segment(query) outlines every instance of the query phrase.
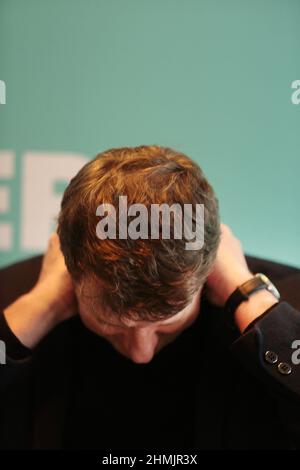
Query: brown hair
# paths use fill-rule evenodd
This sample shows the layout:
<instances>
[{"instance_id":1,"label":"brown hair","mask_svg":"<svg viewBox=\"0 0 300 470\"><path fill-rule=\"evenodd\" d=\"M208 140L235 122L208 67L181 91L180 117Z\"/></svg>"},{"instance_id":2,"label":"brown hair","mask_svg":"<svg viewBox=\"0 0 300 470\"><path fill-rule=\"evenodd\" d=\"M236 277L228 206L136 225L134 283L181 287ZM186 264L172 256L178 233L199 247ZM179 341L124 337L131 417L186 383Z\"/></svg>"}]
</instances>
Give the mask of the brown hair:
<instances>
[{"instance_id":1,"label":"brown hair","mask_svg":"<svg viewBox=\"0 0 300 470\"><path fill-rule=\"evenodd\" d=\"M124 148L114 148L99 154L91 161L87 163L71 181L63 196L58 223L58 234L68 270L75 282L81 282L89 278L97 279L101 305L120 317L135 319L157 320L174 315L187 306L198 289L203 285L215 259L220 237L220 225L218 203L213 190L198 165L185 155L170 148L153 145ZM141 203L146 205L168 203L193 204L204 204L204 246L199 250L186 250L184 237L180 239L117 239L99 240L96 234L96 226L99 220L96 214L96 209L100 204L109 203L118 206L118 197L125 194L128 199L128 204Z\"/></svg>"}]
</instances>

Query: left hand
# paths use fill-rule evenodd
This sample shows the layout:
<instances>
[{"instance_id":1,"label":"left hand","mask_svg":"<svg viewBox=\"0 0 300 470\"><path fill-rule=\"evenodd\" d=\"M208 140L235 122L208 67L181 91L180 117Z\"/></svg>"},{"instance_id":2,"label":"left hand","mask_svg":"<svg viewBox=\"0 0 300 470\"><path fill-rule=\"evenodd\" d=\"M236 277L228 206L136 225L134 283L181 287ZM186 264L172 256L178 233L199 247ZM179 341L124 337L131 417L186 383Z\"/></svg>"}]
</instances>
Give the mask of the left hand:
<instances>
[{"instance_id":1,"label":"left hand","mask_svg":"<svg viewBox=\"0 0 300 470\"><path fill-rule=\"evenodd\" d=\"M213 304L219 307L223 307L225 303L233 291L240 285L253 277L253 273L249 270L242 247L240 240L236 238L229 227L225 224L221 224L221 239L216 259L211 272L206 281L207 295L208 300Z\"/></svg>"}]
</instances>

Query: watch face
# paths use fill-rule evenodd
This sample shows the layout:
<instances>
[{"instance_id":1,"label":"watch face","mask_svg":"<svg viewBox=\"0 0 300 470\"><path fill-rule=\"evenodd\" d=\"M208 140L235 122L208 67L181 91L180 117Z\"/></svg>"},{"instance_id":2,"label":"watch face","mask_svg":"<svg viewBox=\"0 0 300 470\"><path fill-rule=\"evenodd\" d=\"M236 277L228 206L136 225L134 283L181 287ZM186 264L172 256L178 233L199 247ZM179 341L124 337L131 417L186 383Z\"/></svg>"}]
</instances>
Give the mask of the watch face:
<instances>
[{"instance_id":1,"label":"watch face","mask_svg":"<svg viewBox=\"0 0 300 470\"><path fill-rule=\"evenodd\" d=\"M266 284L267 288L267 290L273 294L279 301L280 297L280 294L276 287L275 286L266 275L260 273L256 276L258 277Z\"/></svg>"},{"instance_id":2,"label":"watch face","mask_svg":"<svg viewBox=\"0 0 300 470\"><path fill-rule=\"evenodd\" d=\"M269 278L265 275L261 273L258 274L258 275L261 279L261 280L267 284L271 283L270 282Z\"/></svg>"},{"instance_id":3,"label":"watch face","mask_svg":"<svg viewBox=\"0 0 300 470\"><path fill-rule=\"evenodd\" d=\"M271 283L271 284L268 288L268 289L279 301L280 297L280 294L276 287Z\"/></svg>"}]
</instances>

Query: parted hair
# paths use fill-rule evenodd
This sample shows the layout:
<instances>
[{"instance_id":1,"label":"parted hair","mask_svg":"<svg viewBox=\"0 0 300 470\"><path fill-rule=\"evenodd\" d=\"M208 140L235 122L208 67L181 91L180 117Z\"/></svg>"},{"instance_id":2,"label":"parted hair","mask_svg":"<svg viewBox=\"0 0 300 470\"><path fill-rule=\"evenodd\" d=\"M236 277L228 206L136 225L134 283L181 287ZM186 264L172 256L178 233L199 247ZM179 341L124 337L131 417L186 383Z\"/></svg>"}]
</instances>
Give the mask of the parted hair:
<instances>
[{"instance_id":1,"label":"parted hair","mask_svg":"<svg viewBox=\"0 0 300 470\"><path fill-rule=\"evenodd\" d=\"M154 145L148 146L144 145L136 147L113 148L99 154L85 165L71 181L64 193L58 220L58 233L67 268L74 282L81 284L92 278L99 290L99 298L103 308L121 317L154 321L172 316L187 306L191 301L194 295L203 285L213 265L220 239L220 223L218 201L212 188L201 169L191 158L171 148ZM110 239L100 240L96 234L96 227L100 217L95 214L98 205L108 203L118 207L118 197L127 195L128 204L141 203L148 207L152 204L204 204L204 246L198 250L185 250L185 239L165 239L160 236L158 239Z\"/></svg>"}]
</instances>

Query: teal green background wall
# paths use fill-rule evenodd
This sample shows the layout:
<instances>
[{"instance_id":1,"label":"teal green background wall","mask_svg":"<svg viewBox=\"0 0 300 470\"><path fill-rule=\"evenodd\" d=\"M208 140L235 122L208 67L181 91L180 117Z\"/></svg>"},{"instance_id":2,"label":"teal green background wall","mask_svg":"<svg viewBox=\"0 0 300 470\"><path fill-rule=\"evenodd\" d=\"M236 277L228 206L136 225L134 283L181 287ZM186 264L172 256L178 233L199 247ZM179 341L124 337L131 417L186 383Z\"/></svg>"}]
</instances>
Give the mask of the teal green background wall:
<instances>
[{"instance_id":1,"label":"teal green background wall","mask_svg":"<svg viewBox=\"0 0 300 470\"><path fill-rule=\"evenodd\" d=\"M90 158L100 151L112 147L157 144L170 146L186 153L198 162L213 185L219 199L223 221L232 227L248 253L300 266L300 191L299 184L300 162L300 104L293 104L291 83L300 78L300 0L47 0L0 0L0 79L6 82L6 104L0 105L0 151L15 154L14 172L8 176L0 169L0 185L9 196L9 202L3 205L0 222L11 227L10 244L0 250L0 264L4 265L29 256L37 250L23 248L21 238L24 159L27 152L45 152L76 153ZM59 181L52 191L62 191L65 181Z\"/></svg>"}]
</instances>

